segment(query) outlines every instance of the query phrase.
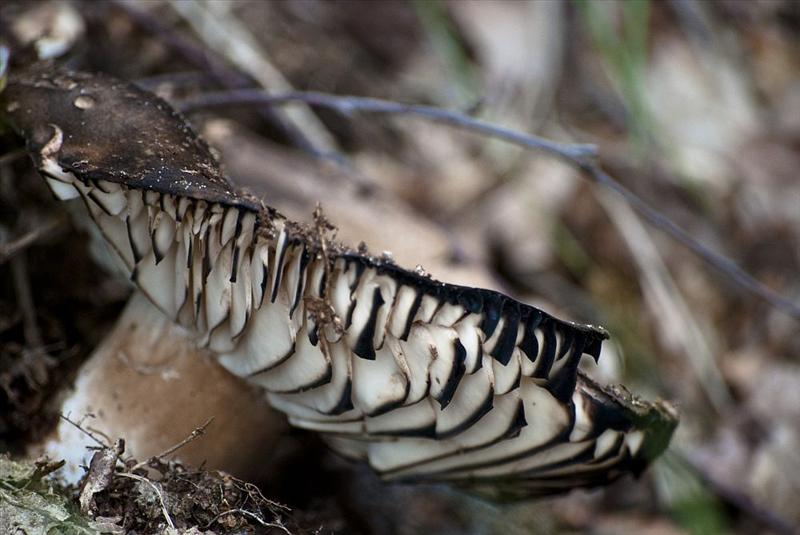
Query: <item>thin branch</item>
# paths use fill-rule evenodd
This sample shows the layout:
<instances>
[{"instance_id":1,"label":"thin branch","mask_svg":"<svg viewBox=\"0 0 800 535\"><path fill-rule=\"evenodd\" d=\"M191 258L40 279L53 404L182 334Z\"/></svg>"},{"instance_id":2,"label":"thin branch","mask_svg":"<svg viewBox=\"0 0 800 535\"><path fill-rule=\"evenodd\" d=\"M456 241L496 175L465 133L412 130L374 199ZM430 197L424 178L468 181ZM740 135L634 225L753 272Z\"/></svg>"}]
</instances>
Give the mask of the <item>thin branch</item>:
<instances>
[{"instance_id":1,"label":"thin branch","mask_svg":"<svg viewBox=\"0 0 800 535\"><path fill-rule=\"evenodd\" d=\"M11 259L12 277L16 296L23 320L23 330L26 347L22 359L25 378L32 387L40 387L48 381L48 370L56 365L56 361L47 353L37 318L36 306L34 302L27 262L24 255L18 255Z\"/></svg>"},{"instance_id":2,"label":"thin branch","mask_svg":"<svg viewBox=\"0 0 800 535\"><path fill-rule=\"evenodd\" d=\"M800 320L800 306L750 275L729 258L710 249L600 168L597 162L597 149L592 145L560 143L509 129L456 112L431 106L408 104L366 97L332 95L327 93L294 91L272 94L256 89L237 89L235 90L206 93L183 100L178 105L179 109L186 113L201 109L222 107L280 105L296 102L332 109L348 116L356 112L363 113L414 115L422 118L509 142L528 149L538 150L559 158L581 170L593 181L618 194L650 224L666 233L676 241L686 247L708 265L719 271L740 287L796 320Z\"/></svg>"},{"instance_id":3,"label":"thin branch","mask_svg":"<svg viewBox=\"0 0 800 535\"><path fill-rule=\"evenodd\" d=\"M21 236L6 243L0 243L0 265L2 265L16 254L22 251L53 231L66 224L67 220L66 217L60 216L51 219L41 224L36 228L26 233Z\"/></svg>"},{"instance_id":4,"label":"thin branch","mask_svg":"<svg viewBox=\"0 0 800 535\"><path fill-rule=\"evenodd\" d=\"M166 24L163 18L147 10L140 4L123 0L113 0L109 3L124 12L134 24L161 40L164 45L181 56L190 63L207 72L215 79L226 87L241 87L252 82L251 78L227 66L224 61L176 31L173 27Z\"/></svg>"},{"instance_id":5,"label":"thin branch","mask_svg":"<svg viewBox=\"0 0 800 535\"><path fill-rule=\"evenodd\" d=\"M738 286L755 295L779 310L795 319L800 320L800 305L782 295L755 278L744 270L732 260L723 255L708 248L658 210L651 206L600 168L595 162L581 167L594 181L618 194L652 225L666 233L675 240L684 246L706 263L726 276Z\"/></svg>"},{"instance_id":6,"label":"thin branch","mask_svg":"<svg viewBox=\"0 0 800 535\"><path fill-rule=\"evenodd\" d=\"M376 98L349 96L340 96L317 92L291 91L271 94L257 89L239 89L230 91L210 92L182 100L178 105L180 111L187 113L200 109L246 105L279 105L294 102L300 102L313 106L329 108L349 117L355 112L400 115L415 115L436 122L501 139L526 148L543 151L574 163L584 164L598 154L595 145L571 144L561 143L508 129L461 113L431 106L400 103Z\"/></svg>"},{"instance_id":7,"label":"thin branch","mask_svg":"<svg viewBox=\"0 0 800 535\"><path fill-rule=\"evenodd\" d=\"M25 256L17 256L12 260L11 267L12 274L18 306L21 310L23 321L24 340L29 349L33 353L41 352L44 345L43 339L38 325L36 309L33 299L30 283L30 279L27 267L27 262Z\"/></svg>"},{"instance_id":8,"label":"thin branch","mask_svg":"<svg viewBox=\"0 0 800 535\"><path fill-rule=\"evenodd\" d=\"M227 66L224 61L215 55L179 33L173 28L167 25L158 17L132 2L121 0L112 0L112 4L123 11L136 24L162 41L164 45L178 53L189 62L206 72L221 85L230 88L242 87L254 83L251 78ZM265 119L275 126L297 146L312 153L316 153L311 144L295 126L283 120L270 110L262 109L260 112Z\"/></svg>"},{"instance_id":9,"label":"thin branch","mask_svg":"<svg viewBox=\"0 0 800 535\"><path fill-rule=\"evenodd\" d=\"M150 458L146 461L142 461L133 466L130 471L135 472L136 470L145 466L149 463L155 460L161 460L165 457L175 452L205 434L207 427L213 422L214 418L213 416L205 421L202 425L196 428L186 437L178 443L172 446L155 456Z\"/></svg>"},{"instance_id":10,"label":"thin branch","mask_svg":"<svg viewBox=\"0 0 800 535\"><path fill-rule=\"evenodd\" d=\"M81 424L74 421L64 414L60 414L59 417L65 421L73 426L81 432L88 436L93 441L101 448L105 449L110 448L109 442L105 442L99 438L92 432L84 428ZM118 457L121 462L123 460Z\"/></svg>"},{"instance_id":11,"label":"thin branch","mask_svg":"<svg viewBox=\"0 0 800 535\"><path fill-rule=\"evenodd\" d=\"M174 28L165 24L155 15L131 2L124 0L112 0L113 5L124 11L134 22L163 41L165 45L174 50L194 65L206 72L221 85L233 90L256 82L258 78L229 67L216 53L201 46L177 32ZM341 152L318 145L304 133L300 125L270 109L267 103L258 112L274 126L275 126L297 147L317 158L331 162L346 172L346 176L357 186L364 191L370 191L375 186L372 182L358 172L352 164ZM139 82L146 88L159 81L157 79L144 79ZM188 77L172 77L168 75L164 77L178 83L186 82ZM181 8L173 3L173 7Z\"/></svg>"},{"instance_id":12,"label":"thin branch","mask_svg":"<svg viewBox=\"0 0 800 535\"><path fill-rule=\"evenodd\" d=\"M264 88L271 91L289 91L293 89L290 83L283 74L273 63L267 53L247 26L243 23L221 3L179 2L172 1L168 5L187 22L207 48L217 53ZM334 138L321 121L307 105L291 109L278 110L279 117L295 127L315 150L321 153L334 153L338 151Z\"/></svg>"}]
</instances>

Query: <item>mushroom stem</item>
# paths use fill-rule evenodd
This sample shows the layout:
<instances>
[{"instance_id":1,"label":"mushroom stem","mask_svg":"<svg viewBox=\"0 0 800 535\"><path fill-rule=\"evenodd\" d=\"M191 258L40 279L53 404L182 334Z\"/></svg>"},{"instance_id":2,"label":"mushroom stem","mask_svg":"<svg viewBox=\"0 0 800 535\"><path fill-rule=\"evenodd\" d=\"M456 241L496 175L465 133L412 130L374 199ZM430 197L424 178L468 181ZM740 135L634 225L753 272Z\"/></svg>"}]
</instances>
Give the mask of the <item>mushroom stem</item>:
<instances>
[{"instance_id":1,"label":"mushroom stem","mask_svg":"<svg viewBox=\"0 0 800 535\"><path fill-rule=\"evenodd\" d=\"M243 478L256 479L261 476L272 447L285 428L285 418L271 409L258 389L250 387L226 371L188 339L186 331L177 326L137 292L132 297L115 326L80 369L73 390L62 400L59 411L94 434L112 442L119 437L126 439L126 452L139 459L155 456L178 443L199 426L213 417L202 436L174 452L175 457L189 464L204 464L210 469L221 469ZM64 476L73 483L83 475L82 465L87 465L92 453L87 447L96 445L90 437L63 419L55 431L40 444L32 448L31 455L45 453L54 458L67 460Z\"/></svg>"}]
</instances>

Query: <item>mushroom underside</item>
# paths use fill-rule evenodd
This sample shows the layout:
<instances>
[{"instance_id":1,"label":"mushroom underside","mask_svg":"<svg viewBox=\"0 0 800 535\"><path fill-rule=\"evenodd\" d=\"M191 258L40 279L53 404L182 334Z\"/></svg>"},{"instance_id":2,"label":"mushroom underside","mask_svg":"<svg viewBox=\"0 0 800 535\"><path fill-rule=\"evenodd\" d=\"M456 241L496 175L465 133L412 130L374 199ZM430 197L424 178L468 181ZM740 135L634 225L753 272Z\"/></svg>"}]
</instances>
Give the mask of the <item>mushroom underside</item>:
<instances>
[{"instance_id":1,"label":"mushroom underside","mask_svg":"<svg viewBox=\"0 0 800 535\"><path fill-rule=\"evenodd\" d=\"M235 193L214 168L211 189L204 189L201 176L170 188L169 175L184 176L191 168L172 169L160 159L158 180L127 175L110 161L90 159L74 141L73 129L86 137L86 122L68 127L54 116L47 123L51 138L42 138L41 124L19 126L38 168L58 198L80 198L139 290L169 317L194 333L199 346L212 350L226 369L264 388L272 406L286 413L293 425L321 432L335 451L365 460L388 480L438 479L473 485L501 485L531 495L558 493L576 487L604 484L628 472L638 473L665 448L677 421L673 410L661 401L650 405L598 386L579 373L578 366L585 354L598 359L604 330L566 322L494 291L448 285L328 241L323 231L298 224ZM186 124L161 101L140 91L135 95L159 102L145 111L163 134L174 130L208 161L209 156ZM106 88L100 79L96 97L90 114L101 113ZM47 99L74 101L74 88L46 93ZM13 87L8 85L19 109L32 96ZM149 170L145 154L130 160Z\"/></svg>"},{"instance_id":2,"label":"mushroom underside","mask_svg":"<svg viewBox=\"0 0 800 535\"><path fill-rule=\"evenodd\" d=\"M293 234L289 222L276 218L261 232L257 215L245 209L131 188L111 182L84 182L64 172L58 183L73 187L141 291L167 315L196 334L199 345L213 351L228 370L264 388L272 405L287 414L292 425L324 433L327 441L338 453L365 460L388 480L436 479L484 485L491 481L523 488L527 494L550 494L576 487L604 484L628 472L639 472L654 455L648 440L661 439L674 424L670 411L660 404L636 411L610 396L577 372L578 364L588 347L595 353L604 332L560 321L491 292L449 287L429 280L421 283L392 265L381 265L349 253L330 257ZM485 302L468 308L476 294Z\"/></svg>"}]
</instances>

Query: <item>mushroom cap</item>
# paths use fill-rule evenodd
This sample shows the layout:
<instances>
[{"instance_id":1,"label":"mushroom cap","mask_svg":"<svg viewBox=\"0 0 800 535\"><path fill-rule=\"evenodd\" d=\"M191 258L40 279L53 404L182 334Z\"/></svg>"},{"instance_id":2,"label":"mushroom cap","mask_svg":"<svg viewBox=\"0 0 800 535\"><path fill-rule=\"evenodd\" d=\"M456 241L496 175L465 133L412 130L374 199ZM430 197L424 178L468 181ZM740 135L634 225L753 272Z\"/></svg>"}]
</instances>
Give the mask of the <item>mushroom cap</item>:
<instances>
[{"instance_id":1,"label":"mushroom cap","mask_svg":"<svg viewBox=\"0 0 800 535\"><path fill-rule=\"evenodd\" d=\"M56 70L43 65L30 70L12 73L5 91L0 95L5 113L27 143L27 150L36 158L53 138L55 125L64 135L58 153L58 165L82 180L103 180L131 187L193 198L258 211L260 206L235 192L223 174L208 146L173 108L160 98L131 84L104 75Z\"/></svg>"}]
</instances>

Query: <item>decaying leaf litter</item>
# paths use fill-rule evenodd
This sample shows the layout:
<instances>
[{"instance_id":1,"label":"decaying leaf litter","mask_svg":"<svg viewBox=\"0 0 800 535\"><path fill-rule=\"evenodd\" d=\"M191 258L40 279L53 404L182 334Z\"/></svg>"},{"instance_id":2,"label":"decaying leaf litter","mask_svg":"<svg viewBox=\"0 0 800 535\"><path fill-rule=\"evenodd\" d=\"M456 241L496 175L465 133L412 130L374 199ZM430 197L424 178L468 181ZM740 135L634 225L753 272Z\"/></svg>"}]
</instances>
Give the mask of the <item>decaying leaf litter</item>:
<instances>
[{"instance_id":1,"label":"decaying leaf litter","mask_svg":"<svg viewBox=\"0 0 800 535\"><path fill-rule=\"evenodd\" d=\"M775 469L782 445L793 444L792 420L775 400L759 401L774 364L791 383L796 325L728 286L673 244L653 233L620 239L591 194L570 172L540 159L524 160L499 148L424 125L398 120L383 127L323 115L347 144L347 154L364 176L455 230L445 246L468 258L489 259L518 291L526 289L547 297L579 318L594 318L593 306L612 318L603 320L626 351L627 372L700 416L683 424L685 451L725 451L713 461L692 460L706 477L713 468L720 479L687 490L706 505L695 507L677 492L658 491L669 518L692 525L692 514L720 527L726 511L714 506L714 495L735 505L731 489L769 507L771 489L791 487L792 470ZM625 137L627 121L624 94L641 81L614 81L614 72L640 60L614 56L601 32L614 32L614 25L581 33L587 14L564 11L558 20L584 40L545 44L563 58L545 82L562 88L555 102L561 124L580 129L580 141L599 141L608 170L672 217L731 254L760 279L780 288L797 262L791 223L791 141L798 135L790 113L793 91L790 65L793 48L791 6L749 11L722 3L708 12L651 7L646 59L639 76L647 78L644 99L658 97L658 105L649 104L657 144L673 139L670 151L654 151L637 163ZM469 49L486 37L468 33L472 19L508 20L508 14L447 5L445 24L435 24L437 12L409 12L395 6L347 16L346 11L314 11L332 31L308 34L300 50L285 48L288 31L303 27L302 17L276 9L286 20L263 35L262 50L299 87L410 100L409 96L428 95L431 101L453 107L453 94L447 94L432 65L492 65L490 49ZM343 43L357 42L366 58L380 58L397 70L395 76L350 68L346 79L332 72L349 54L337 59L336 48L323 46L332 34ZM714 34L726 28L752 56L730 59L721 51L717 67L691 43ZM373 27L363 21L388 17L405 30L392 35L410 42L401 55L369 40ZM654 240L674 280L668 284L632 251L644 250L632 240ZM349 175L328 160L304 165L329 181ZM466 61L442 61L442 33L461 45ZM209 123L209 135L222 130L263 145L236 123ZM686 80L684 101L660 94L672 79ZM752 522L760 510L739 505L728 522ZM583 503L584 516L571 512L566 523L586 521L596 497L566 499ZM698 339L698 330L713 359L689 361ZM657 480L686 482L692 476L678 465ZM736 109L735 124L708 121L716 110ZM719 127L703 144L690 127L699 123ZM731 396L720 396L703 372L720 375ZM252 6L233 11L239 20L257 20ZM738 80L730 81L731 62L745 61ZM315 50L325 50L329 57L312 69ZM678 315L663 315L671 309L691 311L688 323ZM675 303L670 287L682 290L685 307ZM747 474L748 459L758 458L759 473ZM620 30L618 38L635 43L636 36ZM258 181L260 176L251 169L240 179ZM716 239L713 228L734 229ZM750 420L764 423L754 437ZM230 169L239 164L233 155L225 158ZM694 139L698 145L674 143L675 139ZM770 45L753 49L756 36ZM753 161L769 161L769 174ZM133 79L153 72L124 72ZM138 60L155 66L159 57ZM731 465L728 470L718 468L722 458ZM499 70L513 81L514 70ZM725 95L724 106L710 98ZM706 409L714 396L716 413ZM734 17L731 26L721 24L725 17ZM232 114L246 126L252 120ZM745 416L729 417L743 407ZM708 425L720 431L708 437ZM748 94L749 79L758 81ZM135 38L142 29L127 29ZM408 140L398 147L396 135ZM723 147L707 147L711 139ZM454 76L461 84L470 77ZM684 37L684 27L696 28ZM535 224L521 225L527 216ZM655 310L651 317L639 311Z\"/></svg>"}]
</instances>

